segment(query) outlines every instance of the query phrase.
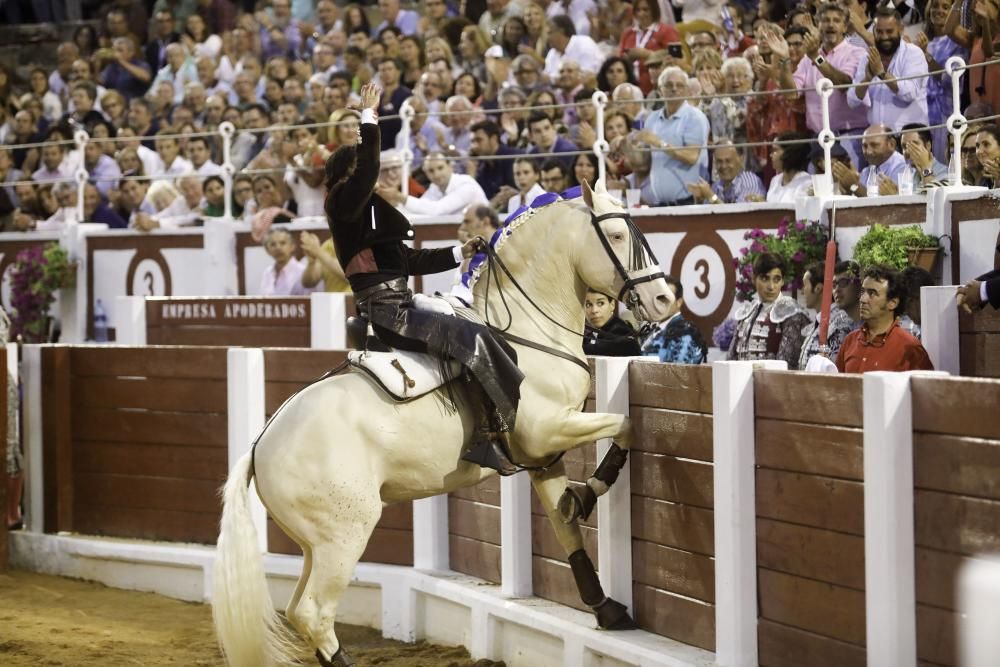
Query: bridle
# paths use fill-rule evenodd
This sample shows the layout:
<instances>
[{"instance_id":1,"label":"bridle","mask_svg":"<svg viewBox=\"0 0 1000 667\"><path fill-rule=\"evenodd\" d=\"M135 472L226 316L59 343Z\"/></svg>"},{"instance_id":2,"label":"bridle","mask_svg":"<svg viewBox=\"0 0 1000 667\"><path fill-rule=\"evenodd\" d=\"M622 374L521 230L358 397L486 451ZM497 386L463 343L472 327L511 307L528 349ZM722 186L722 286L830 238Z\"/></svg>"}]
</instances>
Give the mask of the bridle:
<instances>
[{"instance_id":1,"label":"bridle","mask_svg":"<svg viewBox=\"0 0 1000 667\"><path fill-rule=\"evenodd\" d=\"M661 271L633 278L614 252L600 224L605 219L622 218L626 223L631 240L630 255L630 271L635 272L644 269L651 265L658 265L657 260L645 237L637 227L629 214L624 212L611 212L600 215L591 214L591 221L597 235L624 284L616 298L638 316L637 309L641 304L640 297L635 287L640 284L666 278L665 274Z\"/></svg>"},{"instance_id":2,"label":"bridle","mask_svg":"<svg viewBox=\"0 0 1000 667\"><path fill-rule=\"evenodd\" d=\"M646 239L627 212L613 212L597 215L591 212L591 223L605 251L623 282L618 298L637 316L641 300L636 288L640 284L665 278L665 274L661 271L633 278L614 252L600 224L604 220L618 218L625 220L631 239L630 258L629 263L631 272L639 271L658 263ZM499 278L493 270L487 273L487 286L484 307L486 326L510 341L571 361L590 373L589 365L579 358L561 350L526 339L509 332L513 317L499 282ZM547 314L531 297L517 281L491 244L486 244L487 264L499 267L517 290L538 313L561 329L582 338L583 334L568 328ZM497 291L507 313L508 321L505 326L499 327L489 321L489 298L491 281L496 283Z\"/></svg>"}]
</instances>

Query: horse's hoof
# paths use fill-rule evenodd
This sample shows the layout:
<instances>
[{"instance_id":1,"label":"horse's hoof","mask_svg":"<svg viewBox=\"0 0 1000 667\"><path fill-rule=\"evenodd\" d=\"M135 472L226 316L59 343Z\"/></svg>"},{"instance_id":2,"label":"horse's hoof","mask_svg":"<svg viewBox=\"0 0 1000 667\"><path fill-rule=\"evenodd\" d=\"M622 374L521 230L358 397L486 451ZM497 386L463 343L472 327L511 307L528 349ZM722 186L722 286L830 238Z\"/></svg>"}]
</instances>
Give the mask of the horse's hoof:
<instances>
[{"instance_id":1,"label":"horse's hoof","mask_svg":"<svg viewBox=\"0 0 1000 667\"><path fill-rule=\"evenodd\" d=\"M341 646L334 655L331 660L327 660L319 650L316 651L316 656L318 659L321 667L355 667L355 663Z\"/></svg>"},{"instance_id":2,"label":"horse's hoof","mask_svg":"<svg viewBox=\"0 0 1000 667\"><path fill-rule=\"evenodd\" d=\"M637 629L638 626L629 614L626 607L622 604L608 597L604 602L593 609L600 629L616 631Z\"/></svg>"},{"instance_id":3,"label":"horse's hoof","mask_svg":"<svg viewBox=\"0 0 1000 667\"><path fill-rule=\"evenodd\" d=\"M589 485L584 485L578 490L568 486L557 503L557 511L563 523L569 524L578 519L588 520L596 503L597 497Z\"/></svg>"}]
</instances>

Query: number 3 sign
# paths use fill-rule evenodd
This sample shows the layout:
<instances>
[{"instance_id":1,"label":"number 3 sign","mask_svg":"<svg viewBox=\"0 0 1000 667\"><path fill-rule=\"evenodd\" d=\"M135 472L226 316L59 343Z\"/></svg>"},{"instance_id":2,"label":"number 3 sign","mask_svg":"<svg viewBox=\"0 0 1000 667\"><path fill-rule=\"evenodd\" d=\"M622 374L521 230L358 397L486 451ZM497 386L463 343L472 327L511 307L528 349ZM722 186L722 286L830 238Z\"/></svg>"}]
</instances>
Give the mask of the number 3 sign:
<instances>
[{"instance_id":1,"label":"number 3 sign","mask_svg":"<svg viewBox=\"0 0 1000 667\"><path fill-rule=\"evenodd\" d=\"M697 230L686 233L675 251L671 265L670 274L678 278L684 287L684 317L696 324L706 336L711 334L711 329L723 321L732 309L735 293L735 273L732 267L732 253L728 245L714 230Z\"/></svg>"}]
</instances>

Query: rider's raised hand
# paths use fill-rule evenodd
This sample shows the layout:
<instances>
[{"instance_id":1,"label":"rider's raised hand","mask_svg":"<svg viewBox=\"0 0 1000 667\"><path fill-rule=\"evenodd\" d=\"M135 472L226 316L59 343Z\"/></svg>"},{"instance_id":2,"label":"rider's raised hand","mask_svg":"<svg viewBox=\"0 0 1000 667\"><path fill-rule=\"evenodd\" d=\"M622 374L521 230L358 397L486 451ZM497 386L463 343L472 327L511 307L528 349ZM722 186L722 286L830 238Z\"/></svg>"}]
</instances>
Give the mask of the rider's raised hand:
<instances>
[{"instance_id":1,"label":"rider's raised hand","mask_svg":"<svg viewBox=\"0 0 1000 667\"><path fill-rule=\"evenodd\" d=\"M379 86L374 83L370 82L363 85L360 91L361 107L377 110L382 92Z\"/></svg>"}]
</instances>

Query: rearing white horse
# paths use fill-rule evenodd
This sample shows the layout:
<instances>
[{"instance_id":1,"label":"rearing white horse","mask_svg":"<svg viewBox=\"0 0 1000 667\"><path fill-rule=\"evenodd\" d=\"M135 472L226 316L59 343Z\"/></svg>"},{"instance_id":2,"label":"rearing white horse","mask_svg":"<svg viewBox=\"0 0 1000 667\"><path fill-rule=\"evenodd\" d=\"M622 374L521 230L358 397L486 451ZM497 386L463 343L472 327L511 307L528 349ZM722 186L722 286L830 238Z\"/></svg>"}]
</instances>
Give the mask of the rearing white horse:
<instances>
[{"instance_id":1,"label":"rearing white horse","mask_svg":"<svg viewBox=\"0 0 1000 667\"><path fill-rule=\"evenodd\" d=\"M364 373L348 373L314 383L288 401L269 424L254 449L237 462L226 484L214 580L213 613L218 637L230 664L239 667L278 665L290 659L292 642L270 600L248 503L248 485L252 478L269 515L304 551L304 569L285 612L290 624L315 648L321 665L353 665L334 632L337 607L385 505L441 494L478 483L495 472L460 460L476 429L476 408L457 390L454 404L442 389L405 403L394 402ZM557 202L530 211L513 220L496 246L497 263L485 264L474 287L476 310L491 323L544 348L523 345L512 339L524 377L515 428L510 439L514 459L523 465L546 466L530 472L533 485L568 556L584 602L594 609L600 626L611 629L635 627L623 606L604 596L574 517L589 513L593 499L574 494L561 515L556 506L568 485L563 464L554 455L607 436L626 449L631 437L627 418L621 415L581 412L591 380L581 346L584 323L583 301L587 287L623 298L643 320L661 321L674 299L640 232L599 181L595 193L584 183L584 198ZM625 461L623 454L611 466L611 475L595 474L589 484L594 496L606 490Z\"/></svg>"}]
</instances>

